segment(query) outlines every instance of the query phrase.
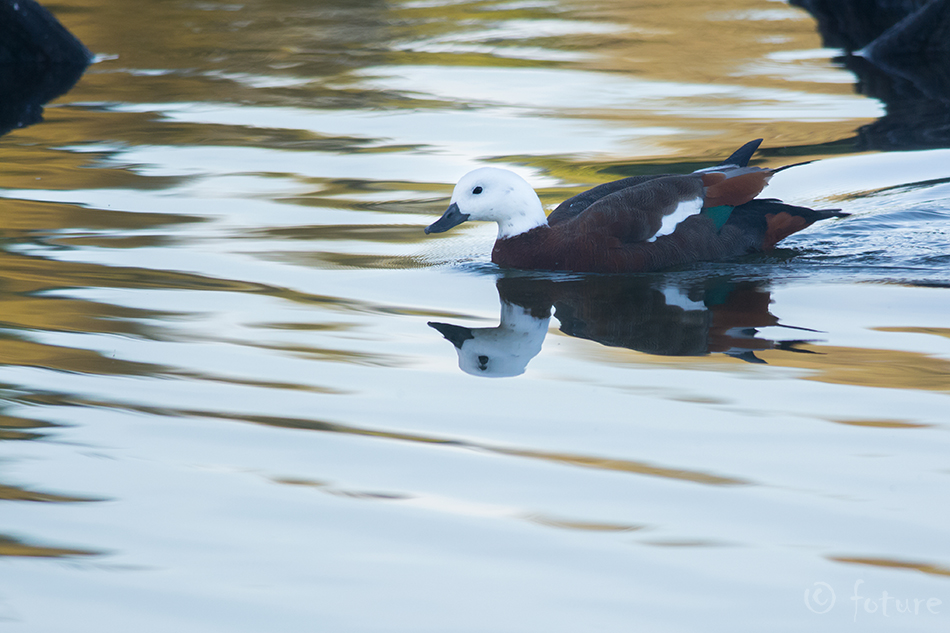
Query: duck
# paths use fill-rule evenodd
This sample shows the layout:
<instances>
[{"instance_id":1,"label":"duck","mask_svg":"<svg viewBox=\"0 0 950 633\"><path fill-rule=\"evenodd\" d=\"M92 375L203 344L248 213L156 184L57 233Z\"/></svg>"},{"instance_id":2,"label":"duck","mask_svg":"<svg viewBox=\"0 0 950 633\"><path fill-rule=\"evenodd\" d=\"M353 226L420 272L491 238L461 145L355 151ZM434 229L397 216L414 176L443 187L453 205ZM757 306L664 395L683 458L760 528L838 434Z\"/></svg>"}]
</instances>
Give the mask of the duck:
<instances>
[{"instance_id":1,"label":"duck","mask_svg":"<svg viewBox=\"0 0 950 633\"><path fill-rule=\"evenodd\" d=\"M752 140L741 147L720 164L684 174L634 176L602 184L564 201L547 216L537 193L526 180L508 169L481 167L464 175L456 184L448 207L440 218L425 228L425 234L442 233L467 221L496 221L498 230L490 260L502 268L583 273L625 273L652 272L678 266L771 251L781 240L821 220L848 216L837 209L814 209L787 204L777 199L758 198L774 174L793 165L776 168L751 167L747 164L764 139Z\"/></svg>"}]
</instances>

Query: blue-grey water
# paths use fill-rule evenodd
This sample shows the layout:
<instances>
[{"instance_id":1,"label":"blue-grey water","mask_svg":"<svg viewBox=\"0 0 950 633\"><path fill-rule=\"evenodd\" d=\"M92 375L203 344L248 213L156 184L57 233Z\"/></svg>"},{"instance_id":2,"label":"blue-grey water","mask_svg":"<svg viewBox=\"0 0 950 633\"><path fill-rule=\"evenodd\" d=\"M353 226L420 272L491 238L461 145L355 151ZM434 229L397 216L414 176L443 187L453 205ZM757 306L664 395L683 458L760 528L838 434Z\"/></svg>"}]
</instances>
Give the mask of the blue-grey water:
<instances>
[{"instance_id":1,"label":"blue-grey water","mask_svg":"<svg viewBox=\"0 0 950 633\"><path fill-rule=\"evenodd\" d=\"M0 628L14 632L152 631L519 632L947 630L950 620L950 435L950 144L941 142L940 94L926 114L889 101L819 36L813 16L781 1L631 3L611 0L238 2L59 0L49 7L97 56L75 88L44 108L44 121L0 138L0 398ZM632 174L688 171L716 163L749 139L765 138L756 165L815 161L778 173L766 193L796 204L840 208L853 215L799 233L770 255L621 277L506 274L488 261L495 227L469 224L435 237L421 231L443 211L456 179L473 167L498 164L525 175L549 207L591 185ZM470 334L460 349L442 335L455 327Z\"/></svg>"}]
</instances>

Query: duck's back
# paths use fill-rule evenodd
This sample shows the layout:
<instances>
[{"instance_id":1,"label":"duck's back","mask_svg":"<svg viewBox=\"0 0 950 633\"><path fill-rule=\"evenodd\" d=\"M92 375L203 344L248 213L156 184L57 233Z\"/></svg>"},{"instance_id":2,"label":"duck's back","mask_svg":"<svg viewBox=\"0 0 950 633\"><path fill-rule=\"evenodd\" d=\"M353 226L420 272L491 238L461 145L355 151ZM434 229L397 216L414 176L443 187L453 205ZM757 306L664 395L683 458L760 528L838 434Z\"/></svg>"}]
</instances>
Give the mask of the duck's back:
<instances>
[{"instance_id":1,"label":"duck's back","mask_svg":"<svg viewBox=\"0 0 950 633\"><path fill-rule=\"evenodd\" d=\"M651 175L630 177L600 185L572 197L559 204L548 217L548 224L552 226L561 222L574 218L600 199L604 197L658 178L669 176L665 175Z\"/></svg>"},{"instance_id":2,"label":"duck's back","mask_svg":"<svg viewBox=\"0 0 950 633\"><path fill-rule=\"evenodd\" d=\"M643 175L630 177L599 185L564 201L548 216L548 225L554 225L577 216L600 199L628 188L634 187L659 178L666 178L675 174L660 174L658 175ZM696 173L713 170L720 168L726 169L743 168L747 167L751 158L762 142L762 139L756 139L745 144L723 161L714 167L703 169Z\"/></svg>"}]
</instances>

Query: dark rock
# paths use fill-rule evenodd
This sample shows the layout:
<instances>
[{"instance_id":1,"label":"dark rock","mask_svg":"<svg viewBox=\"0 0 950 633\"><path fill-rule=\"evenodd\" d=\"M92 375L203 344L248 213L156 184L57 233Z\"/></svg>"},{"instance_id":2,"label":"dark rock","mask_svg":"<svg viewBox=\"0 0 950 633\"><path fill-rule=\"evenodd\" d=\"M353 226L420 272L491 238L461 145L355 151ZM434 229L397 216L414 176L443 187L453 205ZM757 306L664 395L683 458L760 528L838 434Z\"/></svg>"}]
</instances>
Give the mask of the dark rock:
<instances>
[{"instance_id":1,"label":"dark rock","mask_svg":"<svg viewBox=\"0 0 950 633\"><path fill-rule=\"evenodd\" d=\"M68 91L80 77L92 58L90 51L61 25L49 12L33 0L0 0L0 135L10 130L42 121L42 105Z\"/></svg>"}]
</instances>

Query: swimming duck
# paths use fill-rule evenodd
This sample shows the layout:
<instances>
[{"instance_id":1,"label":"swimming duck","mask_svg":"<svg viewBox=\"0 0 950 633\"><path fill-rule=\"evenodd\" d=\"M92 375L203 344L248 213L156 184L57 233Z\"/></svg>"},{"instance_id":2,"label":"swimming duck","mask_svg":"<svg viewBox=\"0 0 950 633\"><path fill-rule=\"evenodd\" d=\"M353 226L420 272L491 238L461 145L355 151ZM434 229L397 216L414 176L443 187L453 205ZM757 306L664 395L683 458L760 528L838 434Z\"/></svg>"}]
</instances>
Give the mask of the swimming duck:
<instances>
[{"instance_id":1,"label":"swimming duck","mask_svg":"<svg viewBox=\"0 0 950 633\"><path fill-rule=\"evenodd\" d=\"M426 234L443 232L468 220L496 221L499 232L492 253L492 262L507 268L614 273L653 271L693 262L715 260L771 250L779 241L819 220L849 215L836 210L817 210L785 204L776 199L756 199L777 169L749 167L747 163L763 139L757 139L746 144L719 165L680 175L637 176L603 184L564 201L547 218L537 194L525 180L511 171L489 167L477 169L463 176L454 189L450 204L442 217L425 229Z\"/></svg>"}]
</instances>

